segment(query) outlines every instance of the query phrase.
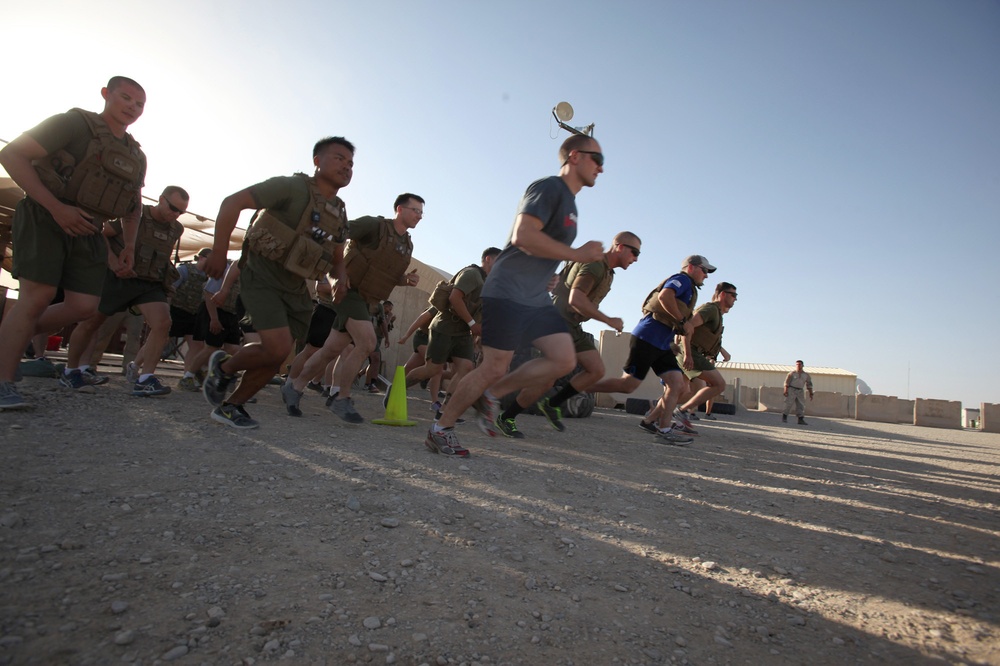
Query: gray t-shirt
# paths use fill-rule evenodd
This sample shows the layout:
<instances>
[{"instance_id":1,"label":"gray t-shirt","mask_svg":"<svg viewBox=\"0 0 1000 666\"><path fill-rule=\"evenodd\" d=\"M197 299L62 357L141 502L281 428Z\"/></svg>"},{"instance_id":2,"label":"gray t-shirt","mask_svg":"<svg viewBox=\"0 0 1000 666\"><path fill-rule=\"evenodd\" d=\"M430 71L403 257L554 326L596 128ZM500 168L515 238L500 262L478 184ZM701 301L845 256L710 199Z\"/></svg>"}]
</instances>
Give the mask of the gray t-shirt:
<instances>
[{"instance_id":1,"label":"gray t-shirt","mask_svg":"<svg viewBox=\"0 0 1000 666\"><path fill-rule=\"evenodd\" d=\"M548 282L562 261L528 255L511 244L512 228L505 247L496 260L482 290L482 297L508 300L531 307L551 306L551 298L547 290ZM555 240L571 246L577 234L577 211L574 195L560 176L551 176L534 182L528 187L519 205L517 213L530 215L543 221L542 232Z\"/></svg>"}]
</instances>

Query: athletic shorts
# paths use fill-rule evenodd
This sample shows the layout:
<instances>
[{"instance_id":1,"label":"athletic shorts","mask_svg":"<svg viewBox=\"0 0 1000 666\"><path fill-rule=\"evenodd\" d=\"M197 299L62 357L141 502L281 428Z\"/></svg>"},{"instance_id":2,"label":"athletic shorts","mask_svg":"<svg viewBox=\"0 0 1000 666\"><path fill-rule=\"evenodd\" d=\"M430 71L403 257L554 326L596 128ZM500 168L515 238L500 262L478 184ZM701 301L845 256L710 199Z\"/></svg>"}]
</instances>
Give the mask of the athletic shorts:
<instances>
[{"instance_id":1,"label":"athletic shorts","mask_svg":"<svg viewBox=\"0 0 1000 666\"><path fill-rule=\"evenodd\" d=\"M307 291L303 289L302 293L286 291L262 282L248 265L241 274L241 291L240 296L247 311L247 315L257 331L264 331L283 328L288 328L293 338L297 340L303 340L307 333L313 307L313 303Z\"/></svg>"},{"instance_id":2,"label":"athletic shorts","mask_svg":"<svg viewBox=\"0 0 1000 666\"><path fill-rule=\"evenodd\" d=\"M588 351L596 351L597 349L593 335L583 330L582 325L578 323L567 322L574 345L575 352L579 354Z\"/></svg>"},{"instance_id":3,"label":"athletic shorts","mask_svg":"<svg viewBox=\"0 0 1000 666\"><path fill-rule=\"evenodd\" d=\"M441 365L453 359L466 359L473 363L475 359L474 337L470 334L451 335L431 329L429 337L429 341L426 350L425 357L428 362Z\"/></svg>"},{"instance_id":4,"label":"athletic shorts","mask_svg":"<svg viewBox=\"0 0 1000 666\"><path fill-rule=\"evenodd\" d=\"M197 329L197 314L193 314L179 308L172 306L170 307L171 323L169 337L184 337L190 335L194 335ZM202 304L199 307L199 311L204 310L206 305Z\"/></svg>"},{"instance_id":5,"label":"athletic shorts","mask_svg":"<svg viewBox=\"0 0 1000 666\"><path fill-rule=\"evenodd\" d=\"M120 278L111 271L107 270L98 311L109 317L131 307L151 303L167 303L168 299L163 283L135 278Z\"/></svg>"},{"instance_id":6,"label":"athletic shorts","mask_svg":"<svg viewBox=\"0 0 1000 666\"><path fill-rule=\"evenodd\" d=\"M313 310L306 339L307 344L317 348L323 347L325 342L328 337L337 318L337 312L329 306L317 304Z\"/></svg>"},{"instance_id":7,"label":"athletic shorts","mask_svg":"<svg viewBox=\"0 0 1000 666\"><path fill-rule=\"evenodd\" d=\"M625 373L639 380L644 380L651 368L656 376L662 376L665 372L681 370L673 351L669 349L663 350L645 341L633 336L631 342L629 356L623 369Z\"/></svg>"},{"instance_id":8,"label":"athletic shorts","mask_svg":"<svg viewBox=\"0 0 1000 666\"><path fill-rule=\"evenodd\" d=\"M212 333L210 329L211 319L206 306L203 306L196 317L196 329L192 339L202 341L208 346L215 348L221 348L224 344L239 345L242 339L242 332L239 318L236 313L231 313L221 309L217 309L217 315L223 330L219 333Z\"/></svg>"},{"instance_id":9,"label":"athletic shorts","mask_svg":"<svg viewBox=\"0 0 1000 666\"><path fill-rule=\"evenodd\" d=\"M715 369L714 364L701 352L692 348L693 370L684 370L686 376L690 379L697 377L704 372L710 371ZM679 363L683 369L684 356L683 352L676 357Z\"/></svg>"},{"instance_id":10,"label":"athletic shorts","mask_svg":"<svg viewBox=\"0 0 1000 666\"><path fill-rule=\"evenodd\" d=\"M371 321L370 309L368 304L357 290L352 289L348 290L342 301L336 305L337 316L334 325L335 330L346 333L347 327L348 320L356 320Z\"/></svg>"},{"instance_id":11,"label":"athletic shorts","mask_svg":"<svg viewBox=\"0 0 1000 666\"><path fill-rule=\"evenodd\" d=\"M107 270L107 244L104 236L100 232L87 236L70 237L58 225L47 210L29 198L21 199L15 209L12 224L12 243L13 253L12 276L17 279L23 278L37 283L60 287L67 291L100 297Z\"/></svg>"},{"instance_id":12,"label":"athletic shorts","mask_svg":"<svg viewBox=\"0 0 1000 666\"><path fill-rule=\"evenodd\" d=\"M540 338L557 333L568 333L568 327L565 320L554 306L530 307L505 299L483 297L482 302L483 319L482 326L482 345L505 351L514 351L520 346L529 344Z\"/></svg>"},{"instance_id":13,"label":"athletic shorts","mask_svg":"<svg viewBox=\"0 0 1000 666\"><path fill-rule=\"evenodd\" d=\"M419 329L413 334L412 341L412 348L414 353L420 353L419 347L428 345L429 339L429 331L425 329Z\"/></svg>"},{"instance_id":14,"label":"athletic shorts","mask_svg":"<svg viewBox=\"0 0 1000 666\"><path fill-rule=\"evenodd\" d=\"M246 308L241 297L238 296L236 304L237 314L241 329L244 334L251 333L256 333L256 329L254 327L252 322L247 314Z\"/></svg>"}]
</instances>

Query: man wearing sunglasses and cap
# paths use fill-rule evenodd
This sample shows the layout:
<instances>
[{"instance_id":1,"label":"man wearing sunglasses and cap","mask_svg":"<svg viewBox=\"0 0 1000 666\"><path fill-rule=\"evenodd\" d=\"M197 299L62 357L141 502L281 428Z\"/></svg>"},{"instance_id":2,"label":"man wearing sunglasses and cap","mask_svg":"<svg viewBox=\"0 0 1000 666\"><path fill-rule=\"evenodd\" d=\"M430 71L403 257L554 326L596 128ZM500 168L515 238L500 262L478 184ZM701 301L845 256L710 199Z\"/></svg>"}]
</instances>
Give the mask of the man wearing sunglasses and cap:
<instances>
[{"instance_id":1,"label":"man wearing sunglasses and cap","mask_svg":"<svg viewBox=\"0 0 1000 666\"><path fill-rule=\"evenodd\" d=\"M622 377L605 379L590 387L590 391L608 393L633 393L651 370L664 381L664 393L660 403L662 410L658 425L641 420L641 427L660 436L669 444L682 446L694 441L690 437L674 432L669 422L679 399L686 389L687 381L671 347L676 335L691 335L694 329L691 319L697 300L697 289L703 285L708 274L717 270L703 255L691 255L683 262L681 272L672 275L651 291L642 307L644 317L632 332L631 348Z\"/></svg>"}]
</instances>

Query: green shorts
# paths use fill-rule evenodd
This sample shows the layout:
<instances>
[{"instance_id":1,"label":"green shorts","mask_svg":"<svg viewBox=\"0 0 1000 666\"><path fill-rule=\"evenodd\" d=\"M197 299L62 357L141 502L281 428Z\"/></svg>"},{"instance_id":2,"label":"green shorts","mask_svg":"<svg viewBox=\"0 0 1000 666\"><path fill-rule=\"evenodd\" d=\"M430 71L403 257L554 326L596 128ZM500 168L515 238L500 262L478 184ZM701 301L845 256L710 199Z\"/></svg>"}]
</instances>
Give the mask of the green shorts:
<instances>
[{"instance_id":1,"label":"green shorts","mask_svg":"<svg viewBox=\"0 0 1000 666\"><path fill-rule=\"evenodd\" d=\"M474 339L471 333L465 334L453 335L431 328L425 358L432 363L442 365L452 359L466 359L474 363L475 357Z\"/></svg>"},{"instance_id":2,"label":"green shorts","mask_svg":"<svg viewBox=\"0 0 1000 666\"><path fill-rule=\"evenodd\" d=\"M67 291L97 296L101 295L107 269L107 244L103 235L99 232L89 236L70 237L58 225L47 210L29 198L20 201L15 209L12 226L13 263L11 272L14 278L23 278L37 283L60 287Z\"/></svg>"},{"instance_id":3,"label":"green shorts","mask_svg":"<svg viewBox=\"0 0 1000 666\"><path fill-rule=\"evenodd\" d=\"M303 284L301 293L289 292L262 281L248 264L240 274L240 282L241 286L240 297L246 309L247 316L257 331L263 331L288 327L294 340L303 340L307 334L314 304Z\"/></svg>"},{"instance_id":4,"label":"green shorts","mask_svg":"<svg viewBox=\"0 0 1000 666\"><path fill-rule=\"evenodd\" d=\"M412 348L414 353L419 353L419 347L428 345L429 339L429 332L425 329L418 329L414 334L412 340Z\"/></svg>"},{"instance_id":5,"label":"green shorts","mask_svg":"<svg viewBox=\"0 0 1000 666\"><path fill-rule=\"evenodd\" d=\"M130 307L150 303L160 302L167 303L167 296L162 282L156 282L135 278L119 278L112 271L107 270L98 311L105 315L110 316L123 311Z\"/></svg>"},{"instance_id":6,"label":"green shorts","mask_svg":"<svg viewBox=\"0 0 1000 666\"><path fill-rule=\"evenodd\" d=\"M715 366L710 359L701 352L692 348L692 357L694 366L692 370L685 370L685 375L690 379L696 378L704 372L714 370ZM678 363L683 369L683 351L678 357Z\"/></svg>"},{"instance_id":7,"label":"green shorts","mask_svg":"<svg viewBox=\"0 0 1000 666\"><path fill-rule=\"evenodd\" d=\"M593 335L583 330L581 324L567 321L574 344L575 353L581 353L589 351L596 351L596 347L595 340Z\"/></svg>"},{"instance_id":8,"label":"green shorts","mask_svg":"<svg viewBox=\"0 0 1000 666\"><path fill-rule=\"evenodd\" d=\"M347 322L350 320L356 320L371 321L370 309L368 304L357 290L349 289L341 302L335 305L337 314L337 318L334 323L334 330L341 332L346 332L347 328Z\"/></svg>"}]
</instances>

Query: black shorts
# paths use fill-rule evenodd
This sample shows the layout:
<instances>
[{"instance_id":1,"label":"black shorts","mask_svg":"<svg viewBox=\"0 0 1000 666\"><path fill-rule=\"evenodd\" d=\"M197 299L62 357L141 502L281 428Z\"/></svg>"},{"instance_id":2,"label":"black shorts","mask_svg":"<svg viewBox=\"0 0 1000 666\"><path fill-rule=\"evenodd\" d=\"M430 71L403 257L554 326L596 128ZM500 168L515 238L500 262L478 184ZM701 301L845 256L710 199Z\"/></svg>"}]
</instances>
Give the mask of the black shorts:
<instances>
[{"instance_id":1,"label":"black shorts","mask_svg":"<svg viewBox=\"0 0 1000 666\"><path fill-rule=\"evenodd\" d=\"M317 304L314 308L310 321L306 340L307 344L317 348L323 347L328 337L337 318L337 314L334 309L322 304Z\"/></svg>"},{"instance_id":2,"label":"black shorts","mask_svg":"<svg viewBox=\"0 0 1000 666\"><path fill-rule=\"evenodd\" d=\"M197 329L197 315L175 307L171 305L170 312L172 322L168 337L184 337L190 335L194 335ZM199 306L199 311L205 309L204 303Z\"/></svg>"},{"instance_id":3,"label":"black shorts","mask_svg":"<svg viewBox=\"0 0 1000 666\"><path fill-rule=\"evenodd\" d=\"M219 333L212 333L210 329L211 319L206 307L202 306L196 318L196 330L192 338L197 341L204 341L207 346L221 348L224 344L239 345L242 339L242 332L239 318L235 313L231 313L221 309L217 309L217 315L223 330Z\"/></svg>"},{"instance_id":4,"label":"black shorts","mask_svg":"<svg viewBox=\"0 0 1000 666\"><path fill-rule=\"evenodd\" d=\"M623 369L625 373L639 380L644 380L651 368L658 377L669 371L681 371L675 355L670 349L662 350L651 344L633 336L631 340L629 356Z\"/></svg>"},{"instance_id":5,"label":"black shorts","mask_svg":"<svg viewBox=\"0 0 1000 666\"><path fill-rule=\"evenodd\" d=\"M530 307L505 299L489 298L483 297L482 302L482 344L502 351L513 351L540 338L559 333L570 333L565 320L554 306Z\"/></svg>"}]
</instances>

